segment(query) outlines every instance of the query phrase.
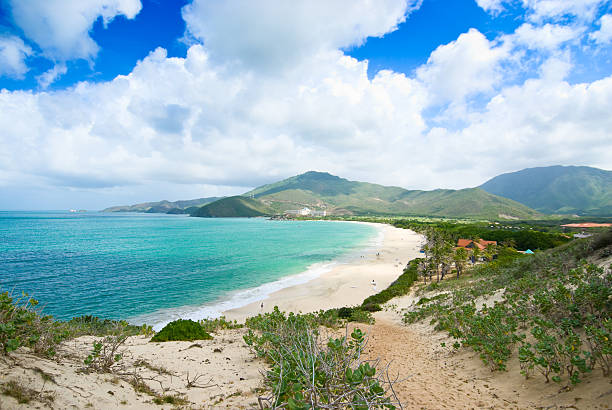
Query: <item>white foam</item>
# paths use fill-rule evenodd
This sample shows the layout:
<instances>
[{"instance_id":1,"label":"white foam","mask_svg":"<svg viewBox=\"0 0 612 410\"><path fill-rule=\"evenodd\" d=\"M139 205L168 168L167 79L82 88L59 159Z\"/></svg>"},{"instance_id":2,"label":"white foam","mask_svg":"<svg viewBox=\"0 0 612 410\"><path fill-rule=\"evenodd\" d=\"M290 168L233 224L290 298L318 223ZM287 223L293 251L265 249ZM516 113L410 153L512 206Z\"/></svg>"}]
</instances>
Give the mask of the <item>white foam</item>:
<instances>
[{"instance_id":1,"label":"white foam","mask_svg":"<svg viewBox=\"0 0 612 410\"><path fill-rule=\"evenodd\" d=\"M274 293L282 289L306 283L330 271L339 264L348 263L361 255L381 246L384 238L384 233L381 225L376 236L368 241L365 249L361 248L330 262L319 262L310 266L302 273L285 277L275 281L264 284L254 288L240 290L229 293L215 302L197 306L186 306L163 309L151 313L136 316L128 320L129 323L140 325L144 323L152 326L155 331L159 331L169 322L179 319L191 319L195 321L208 318L212 319L220 317L224 311L243 307L252 303L262 301Z\"/></svg>"}]
</instances>

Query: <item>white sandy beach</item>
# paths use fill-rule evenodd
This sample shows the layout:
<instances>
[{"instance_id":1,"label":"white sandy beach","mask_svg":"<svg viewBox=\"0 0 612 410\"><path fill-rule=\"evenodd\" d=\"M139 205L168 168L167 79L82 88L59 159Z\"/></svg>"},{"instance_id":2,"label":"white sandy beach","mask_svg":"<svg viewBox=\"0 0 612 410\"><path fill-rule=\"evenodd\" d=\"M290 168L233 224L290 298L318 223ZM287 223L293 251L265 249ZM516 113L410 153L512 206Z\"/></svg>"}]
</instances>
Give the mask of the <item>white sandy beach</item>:
<instances>
[{"instance_id":1,"label":"white sandy beach","mask_svg":"<svg viewBox=\"0 0 612 410\"><path fill-rule=\"evenodd\" d=\"M419 256L419 250L424 240L423 236L409 230L397 228L389 225L370 224L381 231L383 238L380 246L368 249L367 253L357 256L354 260L335 266L328 272L306 283L282 289L272 294L262 301L258 301L240 308L228 310L223 313L228 319L243 321L246 317L273 310L274 306L278 306L280 310L306 313L326 309L358 305L367 297L384 289L402 273L404 268L409 261ZM371 284L374 279L376 287ZM264 305L263 310L260 303Z\"/></svg>"}]
</instances>

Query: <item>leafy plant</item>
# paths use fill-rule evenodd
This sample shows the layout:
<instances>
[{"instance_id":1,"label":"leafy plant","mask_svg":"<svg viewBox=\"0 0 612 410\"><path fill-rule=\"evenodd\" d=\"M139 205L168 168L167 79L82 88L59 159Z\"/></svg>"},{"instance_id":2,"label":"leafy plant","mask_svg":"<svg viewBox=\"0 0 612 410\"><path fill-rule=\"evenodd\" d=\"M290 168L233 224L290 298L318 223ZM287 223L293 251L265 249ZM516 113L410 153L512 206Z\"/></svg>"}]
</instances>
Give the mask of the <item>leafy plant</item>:
<instances>
[{"instance_id":1,"label":"leafy plant","mask_svg":"<svg viewBox=\"0 0 612 410\"><path fill-rule=\"evenodd\" d=\"M124 334L119 334L121 335L109 336L93 342L93 348L91 352L84 361L84 363L88 368L97 372L105 373L113 371L115 367L119 364L123 356L121 349L127 339L128 336Z\"/></svg>"},{"instance_id":2,"label":"leafy plant","mask_svg":"<svg viewBox=\"0 0 612 410\"><path fill-rule=\"evenodd\" d=\"M239 323L236 321L229 321L222 315L221 317L213 319L204 319L197 322L201 325L205 332L211 333L218 332L219 330L232 329L236 329L241 328L245 325Z\"/></svg>"},{"instance_id":3,"label":"leafy plant","mask_svg":"<svg viewBox=\"0 0 612 410\"><path fill-rule=\"evenodd\" d=\"M159 332L152 337L151 342L182 341L206 340L213 339L211 335L205 331L201 324L192 320L187 320L179 319L169 323Z\"/></svg>"},{"instance_id":4,"label":"leafy plant","mask_svg":"<svg viewBox=\"0 0 612 410\"><path fill-rule=\"evenodd\" d=\"M246 344L251 346L258 356L263 357L271 365L265 376L265 383L271 392L270 397L260 398L260 402L267 401L271 407L295 409L318 408L353 408L357 409L380 408L394 408L397 399L392 400L391 384L377 374L376 366L366 362L362 362L360 357L366 343L365 334L356 328L349 337L322 337L316 315L296 315L292 313L286 315L275 308L273 312L247 319L248 334L244 337Z\"/></svg>"}]
</instances>

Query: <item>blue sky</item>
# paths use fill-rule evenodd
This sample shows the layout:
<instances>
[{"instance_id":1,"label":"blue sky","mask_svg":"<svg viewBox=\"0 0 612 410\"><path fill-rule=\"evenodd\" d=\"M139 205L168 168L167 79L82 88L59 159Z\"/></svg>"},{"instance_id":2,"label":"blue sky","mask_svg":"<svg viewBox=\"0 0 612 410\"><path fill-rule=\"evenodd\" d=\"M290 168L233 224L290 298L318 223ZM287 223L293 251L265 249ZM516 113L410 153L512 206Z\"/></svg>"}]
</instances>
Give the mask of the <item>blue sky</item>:
<instances>
[{"instance_id":1,"label":"blue sky","mask_svg":"<svg viewBox=\"0 0 612 410\"><path fill-rule=\"evenodd\" d=\"M609 124L606 114L612 71L612 3L604 0L456 0L306 1L284 2L271 0L214 2L205 0L97 0L85 3L62 0L0 1L0 123L6 131L0 138L0 190L13 199L0 199L0 208L99 207L117 203L237 193L246 188L315 168L350 178L413 188L476 186L494 175L531 166L566 164L611 167Z\"/></svg>"}]
</instances>

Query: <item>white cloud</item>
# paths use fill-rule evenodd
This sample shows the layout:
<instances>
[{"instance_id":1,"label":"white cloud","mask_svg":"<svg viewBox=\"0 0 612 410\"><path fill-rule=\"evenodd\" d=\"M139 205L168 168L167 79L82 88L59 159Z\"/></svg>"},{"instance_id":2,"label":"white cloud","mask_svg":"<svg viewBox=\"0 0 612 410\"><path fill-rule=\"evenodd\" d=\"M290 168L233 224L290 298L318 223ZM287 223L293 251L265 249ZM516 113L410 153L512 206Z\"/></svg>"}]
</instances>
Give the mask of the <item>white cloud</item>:
<instances>
[{"instance_id":1,"label":"white cloud","mask_svg":"<svg viewBox=\"0 0 612 410\"><path fill-rule=\"evenodd\" d=\"M476 0L477 4L486 11L495 15L505 10L505 5L521 5L527 12L527 16L531 21L540 23L549 20L555 21L570 17L577 19L584 22L590 22L594 20L600 7L610 0Z\"/></svg>"},{"instance_id":2,"label":"white cloud","mask_svg":"<svg viewBox=\"0 0 612 410\"><path fill-rule=\"evenodd\" d=\"M603 15L599 21L600 29L590 34L590 38L594 41L599 44L607 44L612 42L612 14Z\"/></svg>"},{"instance_id":3,"label":"white cloud","mask_svg":"<svg viewBox=\"0 0 612 410\"><path fill-rule=\"evenodd\" d=\"M548 23L542 26L535 26L529 23L525 23L517 28L511 37L515 44L531 49L538 49L548 51L554 51L564 44L581 36L584 30L582 28L563 25L552 24Z\"/></svg>"},{"instance_id":4,"label":"white cloud","mask_svg":"<svg viewBox=\"0 0 612 410\"><path fill-rule=\"evenodd\" d=\"M361 44L368 36L381 36L394 29L405 20L405 14L420 6L421 0L378 0L374 2L367 0L295 0L290 2L269 0L256 1L243 1L239 0L225 1L196 0L182 10L189 34L204 43L213 62L236 63L247 69L270 71L294 66L298 62L318 53Z\"/></svg>"},{"instance_id":5,"label":"white cloud","mask_svg":"<svg viewBox=\"0 0 612 410\"><path fill-rule=\"evenodd\" d=\"M529 18L535 22L551 19L558 19L570 16L582 21L590 22L594 20L599 8L609 0L522 0L523 6L529 10Z\"/></svg>"},{"instance_id":6,"label":"white cloud","mask_svg":"<svg viewBox=\"0 0 612 410\"><path fill-rule=\"evenodd\" d=\"M33 54L33 50L18 37L14 36L0 36L0 76L6 76L12 78L20 79L23 78L28 69L24 59Z\"/></svg>"},{"instance_id":7,"label":"white cloud","mask_svg":"<svg viewBox=\"0 0 612 410\"><path fill-rule=\"evenodd\" d=\"M72 59L81 59L92 60L97 54L99 47L89 35L95 21L101 17L105 25L117 16L122 15L130 19L135 17L141 9L141 0L43 0L8 0L11 11L15 24L22 29L25 36L40 46L46 56L57 61L66 61Z\"/></svg>"},{"instance_id":8,"label":"white cloud","mask_svg":"<svg viewBox=\"0 0 612 410\"><path fill-rule=\"evenodd\" d=\"M424 82L430 91L434 103L443 103L449 101L457 101L472 94L492 91L495 84L499 82L502 76L498 65L503 59L509 57L507 48L495 45L476 29L470 29L467 33L461 34L458 39L448 44L440 46L432 52L426 64L417 69L417 78Z\"/></svg>"},{"instance_id":9,"label":"white cloud","mask_svg":"<svg viewBox=\"0 0 612 410\"><path fill-rule=\"evenodd\" d=\"M502 11L504 10L503 4L504 0L476 0L476 3L482 8L486 11L491 13L493 14L497 14Z\"/></svg>"},{"instance_id":10,"label":"white cloud","mask_svg":"<svg viewBox=\"0 0 612 410\"><path fill-rule=\"evenodd\" d=\"M51 84L56 81L56 80L67 72L67 66L63 63L58 63L60 64L55 64L52 68L40 75L36 77L39 85L42 89L46 89Z\"/></svg>"}]
</instances>

